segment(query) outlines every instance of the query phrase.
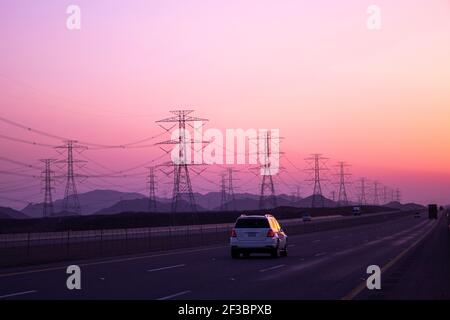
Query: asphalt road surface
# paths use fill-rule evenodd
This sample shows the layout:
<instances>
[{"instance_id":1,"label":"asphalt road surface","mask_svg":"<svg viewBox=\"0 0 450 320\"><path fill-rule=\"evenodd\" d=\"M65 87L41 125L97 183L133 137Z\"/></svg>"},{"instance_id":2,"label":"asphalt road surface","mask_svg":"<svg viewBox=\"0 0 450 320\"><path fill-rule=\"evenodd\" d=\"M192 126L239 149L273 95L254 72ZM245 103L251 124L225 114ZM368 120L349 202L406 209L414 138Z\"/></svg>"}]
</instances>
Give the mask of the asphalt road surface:
<instances>
[{"instance_id":1,"label":"asphalt road surface","mask_svg":"<svg viewBox=\"0 0 450 320\"><path fill-rule=\"evenodd\" d=\"M412 291L407 287L413 278L417 286L428 286L417 282L425 278L422 269L436 254L440 256L435 262L434 279L449 279L449 253L439 253L444 247L437 248L435 242L447 235L442 222L427 220L424 213L421 218L408 217L374 224L289 237L289 257L274 259L264 255L253 256L236 260L230 258L228 245L166 252L144 256L133 256L47 265L0 271L0 299L187 299L339 299L351 296L364 298L372 296L354 291L367 277L366 268L370 265L386 266L420 239L428 234L409 255L410 264L402 269L406 280L397 281L398 288L391 287L390 295L383 298L414 298ZM66 266L77 263L81 269L81 290L68 290L66 286ZM435 295L445 299L445 289L429 289ZM436 249L432 255L423 248L428 243Z\"/></svg>"}]
</instances>

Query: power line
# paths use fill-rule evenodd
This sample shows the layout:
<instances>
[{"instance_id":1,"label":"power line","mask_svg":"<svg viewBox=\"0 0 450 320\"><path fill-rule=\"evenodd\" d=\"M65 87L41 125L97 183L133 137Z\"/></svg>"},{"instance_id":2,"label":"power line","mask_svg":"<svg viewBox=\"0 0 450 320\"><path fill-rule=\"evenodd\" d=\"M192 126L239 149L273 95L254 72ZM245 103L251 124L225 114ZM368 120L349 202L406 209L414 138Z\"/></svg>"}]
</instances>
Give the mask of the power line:
<instances>
[{"instance_id":1,"label":"power line","mask_svg":"<svg viewBox=\"0 0 450 320\"><path fill-rule=\"evenodd\" d=\"M19 165L23 167L39 170L40 168L31 164L26 163L11 159L1 156L0 155L0 160L11 163Z\"/></svg>"},{"instance_id":2,"label":"power line","mask_svg":"<svg viewBox=\"0 0 450 320\"><path fill-rule=\"evenodd\" d=\"M22 144L27 144L35 146L48 147L55 147L55 145L47 144L30 140L21 139L8 136L1 134L0 133L0 138L8 140L15 142L24 143Z\"/></svg>"},{"instance_id":3,"label":"power line","mask_svg":"<svg viewBox=\"0 0 450 320\"><path fill-rule=\"evenodd\" d=\"M0 170L0 174L11 175L24 177L35 178L39 178L39 176L35 175L33 175L22 173L6 171L4 170Z\"/></svg>"},{"instance_id":4,"label":"power line","mask_svg":"<svg viewBox=\"0 0 450 320\"><path fill-rule=\"evenodd\" d=\"M142 139L128 143L115 145L111 145L95 143L79 140L77 142L86 146L108 149L109 148L136 148L151 147L154 145L139 146L135 146L138 144L155 139L163 134L158 134L153 136ZM50 138L60 140L67 141L74 140L67 137L64 137L57 135L41 130L36 129L19 123L0 116L0 121L19 128L24 130L30 132L44 136ZM50 147L54 147L53 145L49 145L41 143L37 143L30 141L15 138L2 135L0 135L1 138L9 139L17 142L21 142L36 145L46 146Z\"/></svg>"}]
</instances>

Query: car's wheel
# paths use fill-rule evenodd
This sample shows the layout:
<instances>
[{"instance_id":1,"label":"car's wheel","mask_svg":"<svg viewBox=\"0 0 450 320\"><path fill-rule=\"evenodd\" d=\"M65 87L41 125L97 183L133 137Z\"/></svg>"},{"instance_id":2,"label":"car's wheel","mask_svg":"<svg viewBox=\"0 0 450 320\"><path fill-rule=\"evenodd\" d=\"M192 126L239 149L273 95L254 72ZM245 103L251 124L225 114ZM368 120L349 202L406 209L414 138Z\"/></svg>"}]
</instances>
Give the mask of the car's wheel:
<instances>
[{"instance_id":1,"label":"car's wheel","mask_svg":"<svg viewBox=\"0 0 450 320\"><path fill-rule=\"evenodd\" d=\"M284 248L281 252L281 256L285 257L289 255L288 254L287 243Z\"/></svg>"},{"instance_id":2,"label":"car's wheel","mask_svg":"<svg viewBox=\"0 0 450 320\"><path fill-rule=\"evenodd\" d=\"M241 256L240 255L239 251L235 249L231 249L231 256L233 259L237 259Z\"/></svg>"},{"instance_id":3,"label":"car's wheel","mask_svg":"<svg viewBox=\"0 0 450 320\"><path fill-rule=\"evenodd\" d=\"M249 258L250 254L250 252L244 252L243 254L244 258Z\"/></svg>"},{"instance_id":4,"label":"car's wheel","mask_svg":"<svg viewBox=\"0 0 450 320\"><path fill-rule=\"evenodd\" d=\"M278 245L277 247L272 250L271 255L272 258L278 258L280 255L280 249Z\"/></svg>"}]
</instances>

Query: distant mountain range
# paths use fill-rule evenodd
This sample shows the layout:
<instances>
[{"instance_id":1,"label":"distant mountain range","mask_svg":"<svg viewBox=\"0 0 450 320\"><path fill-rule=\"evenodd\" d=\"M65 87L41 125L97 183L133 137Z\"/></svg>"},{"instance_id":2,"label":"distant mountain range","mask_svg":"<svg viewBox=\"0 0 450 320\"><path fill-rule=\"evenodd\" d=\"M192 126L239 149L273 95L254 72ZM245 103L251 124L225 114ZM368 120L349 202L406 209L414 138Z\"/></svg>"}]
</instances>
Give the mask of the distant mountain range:
<instances>
[{"instance_id":1,"label":"distant mountain range","mask_svg":"<svg viewBox=\"0 0 450 320\"><path fill-rule=\"evenodd\" d=\"M131 193L112 190L95 190L88 192L79 194L80 203L82 210L81 214L86 215L99 214L103 215L108 214L115 214L125 212L148 212L148 198L140 193ZM43 204L31 204L24 208L21 212L10 208L0 208L0 218L10 218L21 219L29 217L34 218L42 217ZM206 194L194 193L194 196L198 211L220 211L221 196L221 192L211 192ZM237 210L255 210L259 209L259 195L247 193L237 193L235 196L235 202L227 204L229 210L233 210L235 205ZM313 195L305 198L298 198L284 194L281 194L277 196L277 207L287 206L303 208L307 208L312 206ZM157 212L171 212L171 199L157 197ZM423 209L424 207L415 203L403 204L396 202L391 202L383 206L398 209ZM54 211L56 216L62 216L73 215L73 213L63 211L63 205L64 201L61 199L54 202ZM323 196L318 199L319 203L323 201L324 207L336 207L337 203ZM187 201L181 201L179 205L178 211L192 211ZM355 205L353 202L349 205Z\"/></svg>"},{"instance_id":2,"label":"distant mountain range","mask_svg":"<svg viewBox=\"0 0 450 320\"><path fill-rule=\"evenodd\" d=\"M397 209L406 210L418 210L425 209L426 207L422 205L413 203L401 204L401 203L397 201L392 201L394 202L390 202L384 205L386 207Z\"/></svg>"},{"instance_id":3,"label":"distant mountain range","mask_svg":"<svg viewBox=\"0 0 450 320\"><path fill-rule=\"evenodd\" d=\"M145 199L144 195L137 193L130 193L111 190L95 190L88 192L79 194L78 196L83 215L87 215L95 213L104 208L109 207L122 200L126 200ZM21 211L29 217L42 217L43 207L43 203L37 204L30 204ZM61 199L54 201L54 211L56 214L63 211L64 200Z\"/></svg>"},{"instance_id":4,"label":"distant mountain range","mask_svg":"<svg viewBox=\"0 0 450 320\"><path fill-rule=\"evenodd\" d=\"M20 211L18 211L8 207L0 207L0 219L22 219L29 218L28 216Z\"/></svg>"}]
</instances>

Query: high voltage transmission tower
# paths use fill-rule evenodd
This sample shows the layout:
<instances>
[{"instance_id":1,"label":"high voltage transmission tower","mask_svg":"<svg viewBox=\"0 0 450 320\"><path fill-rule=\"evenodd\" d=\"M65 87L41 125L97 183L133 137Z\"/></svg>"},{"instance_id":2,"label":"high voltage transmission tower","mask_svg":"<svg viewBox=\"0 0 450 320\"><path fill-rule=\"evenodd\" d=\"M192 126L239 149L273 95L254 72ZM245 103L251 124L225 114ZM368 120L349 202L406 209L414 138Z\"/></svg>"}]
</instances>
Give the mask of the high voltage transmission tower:
<instances>
[{"instance_id":1,"label":"high voltage transmission tower","mask_svg":"<svg viewBox=\"0 0 450 320\"><path fill-rule=\"evenodd\" d=\"M52 193L53 187L52 181L54 172L51 169L51 163L55 161L54 159L43 159L41 160L44 164L44 168L42 172L43 187L44 191L43 212L43 217L49 217L53 216L54 212Z\"/></svg>"},{"instance_id":2,"label":"high voltage transmission tower","mask_svg":"<svg viewBox=\"0 0 450 320\"><path fill-rule=\"evenodd\" d=\"M155 177L154 168L153 166L148 168L149 170L148 180L149 190L148 208L148 212L157 212L157 207L156 194L155 189L156 191L156 182Z\"/></svg>"},{"instance_id":3,"label":"high voltage transmission tower","mask_svg":"<svg viewBox=\"0 0 450 320\"><path fill-rule=\"evenodd\" d=\"M221 203L220 208L223 212L224 211L230 210L235 211L237 210L235 200L235 195L234 191L233 182L235 180L233 177L233 168L227 168L226 172L221 174Z\"/></svg>"},{"instance_id":4,"label":"high voltage transmission tower","mask_svg":"<svg viewBox=\"0 0 450 320\"><path fill-rule=\"evenodd\" d=\"M320 207L325 207L321 183L326 180L320 176L322 171L329 170L322 163L329 158L325 158L320 154L312 154L311 157L304 159L312 162L312 167L305 170L314 172L314 179L307 179L306 181L314 182L314 186L311 205L313 208Z\"/></svg>"},{"instance_id":5,"label":"high voltage transmission tower","mask_svg":"<svg viewBox=\"0 0 450 320\"><path fill-rule=\"evenodd\" d=\"M366 205L367 203L366 193L367 189L367 179L364 177L359 179L359 192L360 190L359 197L359 201L360 205Z\"/></svg>"},{"instance_id":6,"label":"high voltage transmission tower","mask_svg":"<svg viewBox=\"0 0 450 320\"><path fill-rule=\"evenodd\" d=\"M338 163L339 173L337 174L339 178L338 203L339 206L348 206L349 202L348 201L347 191L346 187L348 183L346 178L352 174L348 173L347 174L345 168L351 166L342 161Z\"/></svg>"},{"instance_id":7,"label":"high voltage transmission tower","mask_svg":"<svg viewBox=\"0 0 450 320\"><path fill-rule=\"evenodd\" d=\"M395 193L395 201L396 201L400 203L401 201L401 193L399 188L396 188Z\"/></svg>"},{"instance_id":8,"label":"high voltage transmission tower","mask_svg":"<svg viewBox=\"0 0 450 320\"><path fill-rule=\"evenodd\" d=\"M297 185L295 191L292 192L292 202L293 204L301 199L300 191L300 187L301 186Z\"/></svg>"},{"instance_id":9,"label":"high voltage transmission tower","mask_svg":"<svg viewBox=\"0 0 450 320\"><path fill-rule=\"evenodd\" d=\"M336 199L336 192L337 191L333 190L331 192L331 199L334 203Z\"/></svg>"},{"instance_id":10,"label":"high voltage transmission tower","mask_svg":"<svg viewBox=\"0 0 450 320\"><path fill-rule=\"evenodd\" d=\"M379 194L378 189L379 183L378 181L374 181L373 184L373 204L375 205L379 205Z\"/></svg>"},{"instance_id":11,"label":"high voltage transmission tower","mask_svg":"<svg viewBox=\"0 0 450 320\"><path fill-rule=\"evenodd\" d=\"M228 194L229 202L231 202L231 208L233 211L237 211L236 202L234 190L233 183L234 180L233 175L233 168L229 168L227 169L228 177Z\"/></svg>"},{"instance_id":12,"label":"high voltage transmission tower","mask_svg":"<svg viewBox=\"0 0 450 320\"><path fill-rule=\"evenodd\" d=\"M387 186L383 186L383 190L382 194L383 200L383 204L385 204L389 201L387 201L387 196L388 190Z\"/></svg>"},{"instance_id":13,"label":"high voltage transmission tower","mask_svg":"<svg viewBox=\"0 0 450 320\"><path fill-rule=\"evenodd\" d=\"M221 211L225 211L228 210L228 206L226 189L225 178L225 174L221 174L221 202L220 209Z\"/></svg>"},{"instance_id":14,"label":"high voltage transmission tower","mask_svg":"<svg viewBox=\"0 0 450 320\"><path fill-rule=\"evenodd\" d=\"M156 121L158 123L174 123L178 125L178 131L177 138L173 140L169 140L158 143L160 145L176 145L178 149L178 154L177 161L172 161L174 178L173 185L173 191L171 211L176 213L179 208L183 197L187 196L187 200L192 212L196 212L197 210L190 177L189 172L189 166L194 165L190 158L191 152L191 144L202 143L208 143L204 141L195 141L186 137L186 123L198 121L209 121L205 119L189 116L195 110L175 110L170 112L175 115L171 117ZM171 130L163 127L167 131Z\"/></svg>"},{"instance_id":15,"label":"high voltage transmission tower","mask_svg":"<svg viewBox=\"0 0 450 320\"><path fill-rule=\"evenodd\" d=\"M258 141L259 149L262 147L263 150L258 150L258 154L264 158L263 164L260 166L262 178L260 189L259 209L266 209L273 208L277 207L277 201L273 179L272 164L270 160L273 156L272 149L272 141L281 139L278 137L272 137L272 132L269 130L262 135L258 137ZM279 158L279 150L277 155L274 156ZM279 145L279 141L275 142ZM279 168L275 168L278 170Z\"/></svg>"},{"instance_id":16,"label":"high voltage transmission tower","mask_svg":"<svg viewBox=\"0 0 450 320\"><path fill-rule=\"evenodd\" d=\"M66 140L64 145L55 147L57 149L65 149L67 152L67 158L64 160L56 161L59 163L66 163L67 170L66 179L66 184L64 196L63 210L67 212L79 214L81 213L81 207L77 191L75 178L79 176L75 173L74 168L74 163L81 163L86 161L74 159L73 154L73 150L79 150L80 153L87 148L77 144L77 141L73 140Z\"/></svg>"}]
</instances>

